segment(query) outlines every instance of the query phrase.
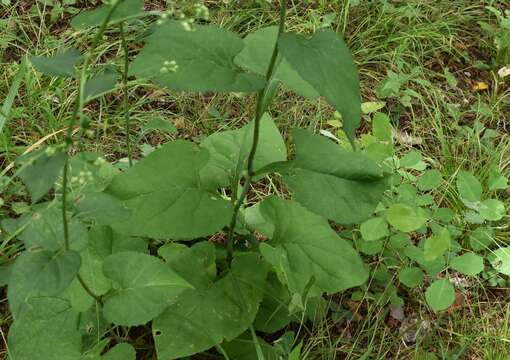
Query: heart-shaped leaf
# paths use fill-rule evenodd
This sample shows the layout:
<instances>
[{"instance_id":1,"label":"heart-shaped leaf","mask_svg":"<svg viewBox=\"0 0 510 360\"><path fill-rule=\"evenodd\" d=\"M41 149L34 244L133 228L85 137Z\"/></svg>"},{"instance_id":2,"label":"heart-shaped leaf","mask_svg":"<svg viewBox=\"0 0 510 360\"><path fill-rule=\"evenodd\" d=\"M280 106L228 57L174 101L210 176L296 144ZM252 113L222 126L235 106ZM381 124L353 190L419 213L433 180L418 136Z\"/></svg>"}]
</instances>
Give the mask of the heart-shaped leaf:
<instances>
[{"instance_id":1,"label":"heart-shaped leaf","mask_svg":"<svg viewBox=\"0 0 510 360\"><path fill-rule=\"evenodd\" d=\"M230 222L232 207L229 201L221 199L219 195L208 190L216 184L203 184L200 175L200 171L207 163L209 155L206 149L201 149L190 142L180 141L174 141L166 144L137 163L123 174L115 178L106 191L124 201L125 206L131 211L131 215L127 220L112 226L121 233L139 236L146 236L158 238L190 239L215 233Z\"/></svg>"},{"instance_id":2,"label":"heart-shaped leaf","mask_svg":"<svg viewBox=\"0 0 510 360\"><path fill-rule=\"evenodd\" d=\"M101 25L105 21L108 14L111 11L112 5L108 4L92 10L82 12L73 18L70 25L76 30L80 30ZM110 24L123 21L142 12L144 5L144 0L122 0L113 13L109 21Z\"/></svg>"},{"instance_id":3,"label":"heart-shaped leaf","mask_svg":"<svg viewBox=\"0 0 510 360\"><path fill-rule=\"evenodd\" d=\"M294 194L294 198L305 207L318 214L342 224L353 224L362 222L372 215L375 209L388 185L379 166L363 153L344 150L328 139L305 130L295 129L293 133L293 139L296 146L296 158L292 163L292 167L284 179Z\"/></svg>"},{"instance_id":4,"label":"heart-shaped leaf","mask_svg":"<svg viewBox=\"0 0 510 360\"><path fill-rule=\"evenodd\" d=\"M41 72L46 75L60 77L64 77L73 76L75 73L75 66L82 61L82 56L78 50L73 49L65 52L60 53L50 57L38 56L32 56L30 60L37 70Z\"/></svg>"},{"instance_id":5,"label":"heart-shaped leaf","mask_svg":"<svg viewBox=\"0 0 510 360\"><path fill-rule=\"evenodd\" d=\"M251 149L253 138L253 127L254 123L251 122L241 129L221 132L209 136L201 143L201 147L206 148L210 154L210 158L206 166L202 169L201 174L202 178L209 178L213 181L225 186L230 184L236 177L239 181L242 171L246 170L248 156ZM265 166L272 163L287 160L287 153L285 144L278 129L269 115L265 114L262 118L260 124L260 139L254 159L254 170L256 171Z\"/></svg>"},{"instance_id":6,"label":"heart-shaped leaf","mask_svg":"<svg viewBox=\"0 0 510 360\"><path fill-rule=\"evenodd\" d=\"M278 34L278 26L270 26L258 30L248 35L244 38L244 49L235 57L235 63L242 67L259 75L266 76L272 55L274 49L276 45ZM316 90L297 73L283 57L277 60L277 64L273 77L278 80L297 93L303 96L314 98L319 96Z\"/></svg>"},{"instance_id":7,"label":"heart-shaped leaf","mask_svg":"<svg viewBox=\"0 0 510 360\"><path fill-rule=\"evenodd\" d=\"M48 193L60 175L65 164L66 154L51 147L47 147L21 157L20 157L18 161L21 165L18 175L26 185L32 198L32 203L35 203Z\"/></svg>"},{"instance_id":8,"label":"heart-shaped leaf","mask_svg":"<svg viewBox=\"0 0 510 360\"><path fill-rule=\"evenodd\" d=\"M115 324L126 326L142 325L159 315L180 294L192 286L174 272L161 260L156 257L141 253L128 251L111 255L105 259L103 266L104 275L115 282L117 286L116 290L106 297L103 311L106 318Z\"/></svg>"},{"instance_id":9,"label":"heart-shaped leaf","mask_svg":"<svg viewBox=\"0 0 510 360\"><path fill-rule=\"evenodd\" d=\"M26 251L17 258L13 266L8 286L8 297L10 310L15 319L23 315L28 308L28 301L31 297L42 296L56 296L60 294L68 287L75 277L80 267L80 258L79 254L73 251L69 251L61 253L55 253L48 251L44 251L32 252Z\"/></svg>"},{"instance_id":10,"label":"heart-shaped leaf","mask_svg":"<svg viewBox=\"0 0 510 360\"><path fill-rule=\"evenodd\" d=\"M342 115L343 128L352 143L355 137L355 132L361 122L361 103L360 88L357 68L349 50L341 38L330 29L316 32L310 39L294 33L287 33L282 35L278 43L279 49L283 56L295 71L321 95L325 97Z\"/></svg>"},{"instance_id":11,"label":"heart-shaped leaf","mask_svg":"<svg viewBox=\"0 0 510 360\"><path fill-rule=\"evenodd\" d=\"M290 291L304 295L308 286L312 283L312 294L335 293L364 283L368 277L368 273L360 257L348 242L337 235L330 227L326 219L312 213L293 201L288 201L273 197L269 197L261 205L261 212L268 222L274 224L275 230L271 241L261 244L261 251L265 258L276 268L277 272L283 272L286 281Z\"/></svg>"},{"instance_id":12,"label":"heart-shaped leaf","mask_svg":"<svg viewBox=\"0 0 510 360\"><path fill-rule=\"evenodd\" d=\"M226 340L231 340L246 331L254 319L263 296L263 292L267 271L267 267L256 254L244 254L234 257L230 271L222 279L212 282L208 277L204 267L196 266L192 267L188 266L190 261L195 264L192 258L196 256L192 251L184 251L182 255L174 259L170 264L183 278L191 280L202 274L201 286L185 292L158 317L153 321L153 334L155 339L158 358L167 359L173 359L182 358L208 349Z\"/></svg>"},{"instance_id":13,"label":"heart-shaped leaf","mask_svg":"<svg viewBox=\"0 0 510 360\"><path fill-rule=\"evenodd\" d=\"M195 26L193 31L187 31L179 22L169 21L164 24L156 27L154 31L146 40L146 45L135 59L130 68L131 74L150 79L159 84L175 90L199 91L238 92L250 92L258 90L265 86L265 78L244 72L241 68L234 64L234 57L241 52L243 45L242 39L236 34L215 26L210 25L206 26L200 25Z\"/></svg>"}]
</instances>

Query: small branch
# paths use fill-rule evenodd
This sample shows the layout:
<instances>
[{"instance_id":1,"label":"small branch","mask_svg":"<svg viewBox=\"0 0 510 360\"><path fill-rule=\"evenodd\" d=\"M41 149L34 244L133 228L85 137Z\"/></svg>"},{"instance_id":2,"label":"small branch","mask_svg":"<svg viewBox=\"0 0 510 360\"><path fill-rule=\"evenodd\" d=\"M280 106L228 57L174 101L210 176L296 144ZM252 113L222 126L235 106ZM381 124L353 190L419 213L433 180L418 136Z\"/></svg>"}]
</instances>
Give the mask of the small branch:
<instances>
[{"instance_id":1,"label":"small branch","mask_svg":"<svg viewBox=\"0 0 510 360\"><path fill-rule=\"evenodd\" d=\"M131 148L129 130L130 132L130 124L129 101L129 96L127 83L128 83L129 56L129 51L125 35L123 23L122 22L119 24L119 28L121 36L121 44L123 49L124 59L122 79L123 92L124 118L125 122L126 140L127 153L128 153L129 166L132 166L132 153Z\"/></svg>"},{"instance_id":2,"label":"small branch","mask_svg":"<svg viewBox=\"0 0 510 360\"><path fill-rule=\"evenodd\" d=\"M65 143L66 158L63 170L62 191L62 216L64 232L64 248L67 252L70 248L69 243L69 228L67 216L67 193L69 169L69 155L66 153L71 149L74 144L73 136L73 129L79 117L82 113L84 104L84 90L87 80L87 71L95 50L101 39L115 10L124 0L119 0L114 3L100 27L92 42L91 46L85 59L78 80L79 84L75 104L72 115L70 119L66 134ZM97 301L101 304L101 299L91 291L89 287L85 283L78 273L77 277L80 283L86 292Z\"/></svg>"},{"instance_id":3,"label":"small branch","mask_svg":"<svg viewBox=\"0 0 510 360\"><path fill-rule=\"evenodd\" d=\"M247 173L242 191L234 206L234 209L229 228L227 239L227 260L228 264L231 264L233 256L234 239L235 227L237 223L237 219L240 209L243 204L255 173L254 168L254 160L258 145L260 133L260 121L268 105L265 99L270 82L274 73L276 62L278 55L278 41L283 33L285 28L286 6L286 0L281 0L280 11L280 21L278 34L275 46L273 51L268 69L266 75L266 86L258 94L255 118L254 121L253 140L250 152L247 161ZM237 187L231 191L233 192L237 192Z\"/></svg>"}]
</instances>

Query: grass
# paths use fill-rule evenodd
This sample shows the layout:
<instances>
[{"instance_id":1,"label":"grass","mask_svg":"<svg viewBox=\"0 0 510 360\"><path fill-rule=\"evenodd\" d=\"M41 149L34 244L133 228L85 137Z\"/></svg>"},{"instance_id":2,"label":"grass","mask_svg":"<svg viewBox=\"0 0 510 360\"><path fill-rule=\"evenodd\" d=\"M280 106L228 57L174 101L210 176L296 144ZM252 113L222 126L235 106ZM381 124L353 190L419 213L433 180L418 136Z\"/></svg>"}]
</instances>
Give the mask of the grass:
<instances>
[{"instance_id":1,"label":"grass","mask_svg":"<svg viewBox=\"0 0 510 360\"><path fill-rule=\"evenodd\" d=\"M510 121L510 86L496 75L497 69L478 69L477 62L490 63L494 45L478 25L478 21L494 23L495 19L484 7L488 5L509 9L504 1L441 0L383 1L291 1L289 14L289 30L310 32L324 26L331 26L344 34L361 71L363 101L385 100L384 111L390 115L398 131L410 138L420 139L419 145L403 140L399 145L402 152L419 147L427 163L440 167L447 182L435 195L437 201L456 210L462 207L452 179L460 169L470 170L482 180L487 179L491 166L498 166L506 175L510 175L510 143L508 128ZM336 321L331 315L317 316L304 337L304 359L432 359L432 352L439 359L507 359L510 352L510 308L507 288L492 288L480 278L459 294L458 306L439 316L427 310L422 290L413 290L406 293L405 313L416 320L408 326L422 329L415 341L406 342L400 324L391 321L390 308L366 301L353 302L346 293L333 300L356 314L350 321ZM199 139L215 131L240 126L248 121L255 105L253 98L239 95L168 93L138 80L132 80L129 89L132 139L136 137L147 122L156 117L170 119L177 129L177 134L153 132L143 136L135 147L135 157L140 157L140 144L157 145L172 138ZM20 154L33 149L33 144L55 144L62 141L76 89L74 82L67 80L51 80L38 74L30 66L24 74L7 123L0 135L0 167L5 170ZM0 99L6 99L18 69L18 63L28 54L51 54L64 47L88 48L91 33L70 31L67 25L70 17L67 11L60 14L41 2L22 2L0 8L0 68ZM126 156L121 91L87 105L86 112L92 123L92 131L84 136L86 150L101 152L112 162ZM332 130L328 124L334 113L323 101L302 99L282 90L272 112L284 135L293 126ZM278 12L267 5L257 6L254 1L224 3L209 0L214 22L244 34L277 21ZM20 184L15 183L9 192L1 195L0 217L15 214L27 198ZM122 48L117 36L111 33L97 50L98 62L121 61ZM382 99L378 90L390 71L400 75L415 74L404 81L394 95ZM0 263L6 263L20 250L17 242L3 239ZM127 28L131 54L137 52L136 41L146 26L135 22ZM501 246L509 246L510 229L504 221L494 229L494 237ZM261 194L280 191L279 184L272 183L256 191ZM449 86L445 74L446 67L456 77L457 87ZM10 316L3 311L0 322L5 335ZM472 90L476 82L485 82L489 89L481 91ZM408 107L401 104L405 94L412 94ZM510 197L505 192L500 198L510 207ZM0 308L6 311L6 300L2 300ZM361 131L368 131L369 125L365 124ZM159 2L145 2L157 7Z\"/></svg>"}]
</instances>

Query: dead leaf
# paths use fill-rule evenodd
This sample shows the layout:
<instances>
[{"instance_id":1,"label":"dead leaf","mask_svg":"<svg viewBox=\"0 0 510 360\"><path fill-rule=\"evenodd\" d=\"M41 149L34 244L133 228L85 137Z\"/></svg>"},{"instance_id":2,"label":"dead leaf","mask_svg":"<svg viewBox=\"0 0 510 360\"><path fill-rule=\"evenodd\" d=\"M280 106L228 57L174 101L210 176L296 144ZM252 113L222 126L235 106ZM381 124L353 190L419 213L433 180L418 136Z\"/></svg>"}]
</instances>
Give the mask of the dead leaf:
<instances>
[{"instance_id":1,"label":"dead leaf","mask_svg":"<svg viewBox=\"0 0 510 360\"><path fill-rule=\"evenodd\" d=\"M505 78L505 77L510 75L510 65L502 67L498 70L498 74L501 78Z\"/></svg>"}]
</instances>

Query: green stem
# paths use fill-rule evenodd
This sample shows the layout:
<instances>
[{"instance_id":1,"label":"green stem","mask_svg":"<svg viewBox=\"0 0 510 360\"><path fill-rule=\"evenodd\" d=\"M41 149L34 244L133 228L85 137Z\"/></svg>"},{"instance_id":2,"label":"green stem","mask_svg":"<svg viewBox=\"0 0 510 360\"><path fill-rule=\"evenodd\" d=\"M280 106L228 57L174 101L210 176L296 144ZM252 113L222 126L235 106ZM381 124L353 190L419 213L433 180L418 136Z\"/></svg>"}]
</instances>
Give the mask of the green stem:
<instances>
[{"instance_id":1,"label":"green stem","mask_svg":"<svg viewBox=\"0 0 510 360\"><path fill-rule=\"evenodd\" d=\"M80 283L85 291L100 304L102 304L102 300L101 297L95 294L84 281L80 274L77 274L77 278Z\"/></svg>"},{"instance_id":2,"label":"green stem","mask_svg":"<svg viewBox=\"0 0 510 360\"><path fill-rule=\"evenodd\" d=\"M124 114L126 137L126 145L128 156L129 166L132 166L132 154L129 134L130 128L129 98L128 89L127 83L128 83L129 54L129 52L125 35L123 23L122 22L119 24L119 28L121 37L121 44L123 49L124 59L124 64L122 77L123 95Z\"/></svg>"},{"instance_id":3,"label":"green stem","mask_svg":"<svg viewBox=\"0 0 510 360\"><path fill-rule=\"evenodd\" d=\"M255 173L254 168L254 159L258 145L260 133L260 121L266 109L269 104L266 100L267 91L275 69L276 62L278 55L278 41L285 29L286 5L286 1L282 0L280 7L280 21L278 35L266 75L266 86L258 94L254 123L253 136L253 140L250 152L247 161L247 173L242 191L234 205L234 209L229 228L227 239L227 261L229 265L232 260L233 256L234 238L235 228L237 221L238 214L243 204ZM233 192L237 192L237 186L231 190Z\"/></svg>"},{"instance_id":4,"label":"green stem","mask_svg":"<svg viewBox=\"0 0 510 360\"><path fill-rule=\"evenodd\" d=\"M94 54L94 51L107 27L111 17L117 7L124 0L119 0L114 3L100 27L91 44L91 46L85 59L78 80L79 84L74 109L67 129L65 141L65 152L69 151L72 147L74 143L72 136L73 134L73 129L79 117L82 113L84 104L84 90L87 79L87 73L88 67ZM69 241L69 228L67 216L67 194L69 167L69 156L67 153L63 170L62 193L62 216L64 232L64 247L67 252L70 248ZM84 282L80 275L78 275L78 279L85 290L90 295L96 300L100 299L100 297L94 294Z\"/></svg>"}]
</instances>

